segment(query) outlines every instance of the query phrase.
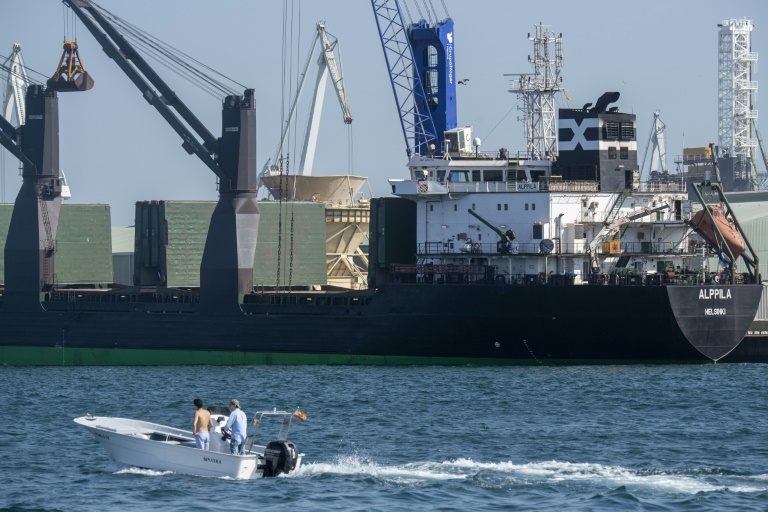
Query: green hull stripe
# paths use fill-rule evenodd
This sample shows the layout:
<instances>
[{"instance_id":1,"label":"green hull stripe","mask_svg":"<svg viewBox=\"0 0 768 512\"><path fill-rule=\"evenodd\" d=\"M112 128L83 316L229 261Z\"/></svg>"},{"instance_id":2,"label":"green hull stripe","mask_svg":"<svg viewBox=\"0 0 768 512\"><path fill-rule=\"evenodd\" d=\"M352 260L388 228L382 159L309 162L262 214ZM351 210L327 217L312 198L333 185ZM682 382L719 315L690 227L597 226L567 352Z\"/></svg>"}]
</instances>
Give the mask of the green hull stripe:
<instances>
[{"instance_id":1,"label":"green hull stripe","mask_svg":"<svg viewBox=\"0 0 768 512\"><path fill-rule=\"evenodd\" d=\"M547 365L610 364L639 364L645 362L656 364L673 363L700 363L703 361L682 361L590 360L578 359L537 361L532 359L514 359L446 357L391 356L294 353L272 353L225 351L163 350L137 349L71 348L0 346L0 365L15 366L166 366L189 365L329 365L374 365L378 366L417 365Z\"/></svg>"}]
</instances>

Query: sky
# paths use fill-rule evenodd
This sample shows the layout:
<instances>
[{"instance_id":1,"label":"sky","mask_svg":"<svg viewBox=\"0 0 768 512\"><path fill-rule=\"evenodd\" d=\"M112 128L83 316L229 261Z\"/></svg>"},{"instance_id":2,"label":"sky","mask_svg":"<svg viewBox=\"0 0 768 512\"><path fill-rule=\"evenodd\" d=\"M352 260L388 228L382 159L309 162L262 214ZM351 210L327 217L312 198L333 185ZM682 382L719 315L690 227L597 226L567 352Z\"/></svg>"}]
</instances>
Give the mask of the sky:
<instances>
[{"instance_id":1,"label":"sky","mask_svg":"<svg viewBox=\"0 0 768 512\"><path fill-rule=\"evenodd\" d=\"M505 146L512 152L525 148L524 134L507 74L531 72L527 59L533 48L528 36L540 22L563 37L563 84L571 101L559 97L560 107L579 108L607 91L620 91L618 108L637 115L638 151L640 161L648 143L654 111L659 110L665 126L669 169L684 147L700 147L717 141L717 110L718 22L743 17L753 20L752 49L760 55L754 80L768 88L768 78L760 76L760 61L768 58L768 2L761 0L586 1L432 0L439 17L449 15L454 21L456 78L471 80L458 90L458 125L471 125L484 150L493 151ZM347 127L331 87L327 89L313 175L350 174L368 176L374 197L390 195L387 179L407 177L405 145L370 1L359 0L99 0L100 5L227 76L255 90L257 106L257 170L277 151L284 115L296 86L296 69L303 67L318 20L325 21L328 32L339 39L346 94L354 121ZM0 55L9 55L13 43L20 43L27 67L52 76L61 56L63 39L76 35L83 63L95 81L94 89L81 93L60 93L60 162L73 192L71 202L110 204L113 225L133 225L135 202L143 200L217 200L214 174L199 160L183 151L180 139L79 22L67 31L65 9L58 0L0 0ZM221 102L159 66L156 70L214 135L221 135ZM4 150L6 188L0 192L6 202L13 201L21 183L15 159ZM768 134L768 109L757 123ZM305 124L303 109L298 115L299 127ZM292 21L284 23L284 12L290 12ZM283 35L284 25L293 29Z\"/></svg>"}]
</instances>

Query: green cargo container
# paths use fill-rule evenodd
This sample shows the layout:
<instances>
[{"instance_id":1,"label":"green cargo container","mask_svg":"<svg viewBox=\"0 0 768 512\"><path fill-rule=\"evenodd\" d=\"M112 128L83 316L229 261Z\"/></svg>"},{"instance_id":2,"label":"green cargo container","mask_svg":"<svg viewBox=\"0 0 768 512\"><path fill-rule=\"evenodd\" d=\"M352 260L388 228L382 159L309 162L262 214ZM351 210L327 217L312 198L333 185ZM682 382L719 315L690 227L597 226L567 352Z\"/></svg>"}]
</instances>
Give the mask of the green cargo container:
<instances>
[{"instance_id":1,"label":"green cargo container","mask_svg":"<svg viewBox=\"0 0 768 512\"><path fill-rule=\"evenodd\" d=\"M111 236L111 218L109 205L97 204L81 204L63 203L61 210L56 243L57 251L55 255L55 280L57 284L99 284L113 283ZM0 273L3 285L5 281L4 249L13 208L13 204L0 204Z\"/></svg>"},{"instance_id":2,"label":"green cargo container","mask_svg":"<svg viewBox=\"0 0 768 512\"><path fill-rule=\"evenodd\" d=\"M210 220L216 202L161 201L145 201L136 204L136 255L134 271L135 284L142 286L199 287L199 269ZM254 266L254 285L276 286L277 281L278 258L280 262L280 286L309 286L326 284L325 213L323 204L311 202L282 203L262 201L258 203L261 215Z\"/></svg>"}]
</instances>

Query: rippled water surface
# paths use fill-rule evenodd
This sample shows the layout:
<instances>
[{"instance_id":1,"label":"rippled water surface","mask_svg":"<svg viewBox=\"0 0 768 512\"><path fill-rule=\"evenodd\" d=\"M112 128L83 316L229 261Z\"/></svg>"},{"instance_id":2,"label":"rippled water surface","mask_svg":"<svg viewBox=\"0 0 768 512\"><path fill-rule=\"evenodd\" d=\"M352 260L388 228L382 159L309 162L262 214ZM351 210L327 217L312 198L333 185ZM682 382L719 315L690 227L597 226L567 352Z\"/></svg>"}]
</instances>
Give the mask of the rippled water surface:
<instances>
[{"instance_id":1,"label":"rippled water surface","mask_svg":"<svg viewBox=\"0 0 768 512\"><path fill-rule=\"evenodd\" d=\"M673 510L768 510L768 395L765 390L768 365L720 365L678 366L524 367L312 367L0 368L0 391L7 415L0 437L1 510L8 510L231 510ZM195 477L120 466L110 460L99 444L71 420L86 413L142 419L189 429L196 395L212 406L237 397L246 413L274 407L291 410L298 405L310 415L305 423L294 422L290 436L305 455L303 469L287 477L250 481Z\"/></svg>"}]
</instances>

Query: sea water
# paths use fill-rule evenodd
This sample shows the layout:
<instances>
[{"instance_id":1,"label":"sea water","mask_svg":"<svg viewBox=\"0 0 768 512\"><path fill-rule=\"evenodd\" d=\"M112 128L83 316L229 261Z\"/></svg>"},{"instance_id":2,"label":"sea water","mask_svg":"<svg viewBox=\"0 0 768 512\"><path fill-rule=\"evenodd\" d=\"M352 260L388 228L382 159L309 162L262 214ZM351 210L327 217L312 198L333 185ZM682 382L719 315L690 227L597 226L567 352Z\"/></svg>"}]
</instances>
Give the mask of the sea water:
<instances>
[{"instance_id":1,"label":"sea water","mask_svg":"<svg viewBox=\"0 0 768 512\"><path fill-rule=\"evenodd\" d=\"M768 400L765 365L720 364L676 366L482 367L383 367L323 366L0 368L0 387L4 416L0 445L0 509L61 511L142 510L184 511L259 510L608 510L768 510ZM245 411L300 408L309 415L305 422L294 421L289 436L305 454L303 468L287 477L249 481L198 477L122 466L110 460L94 438L71 420L86 413L141 419L191 429L194 397L201 397L207 405L224 405L236 397Z\"/></svg>"}]
</instances>

